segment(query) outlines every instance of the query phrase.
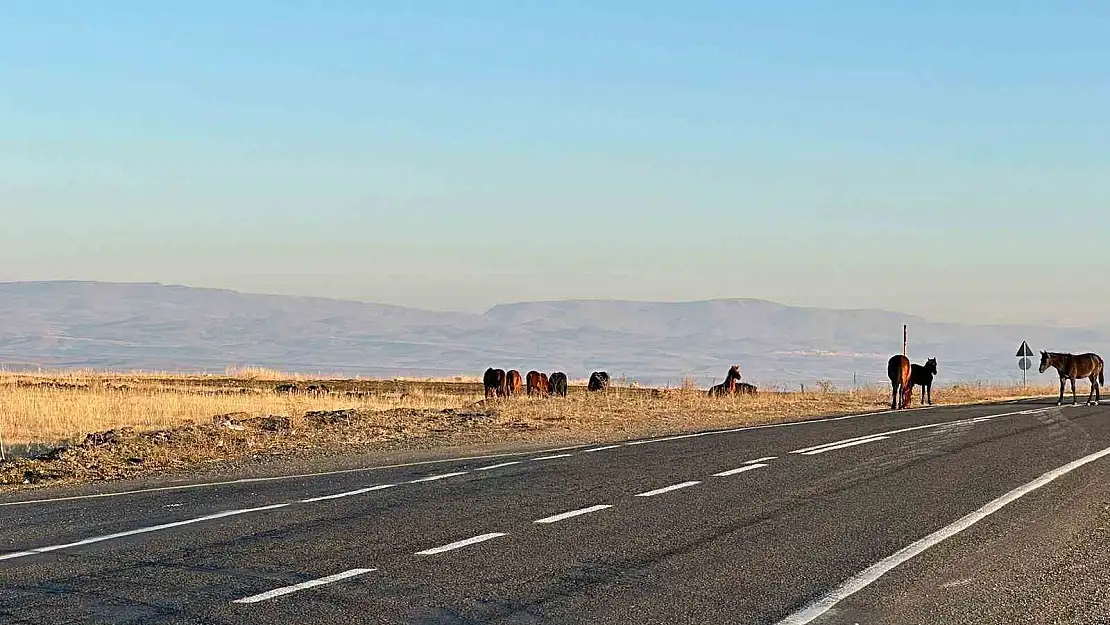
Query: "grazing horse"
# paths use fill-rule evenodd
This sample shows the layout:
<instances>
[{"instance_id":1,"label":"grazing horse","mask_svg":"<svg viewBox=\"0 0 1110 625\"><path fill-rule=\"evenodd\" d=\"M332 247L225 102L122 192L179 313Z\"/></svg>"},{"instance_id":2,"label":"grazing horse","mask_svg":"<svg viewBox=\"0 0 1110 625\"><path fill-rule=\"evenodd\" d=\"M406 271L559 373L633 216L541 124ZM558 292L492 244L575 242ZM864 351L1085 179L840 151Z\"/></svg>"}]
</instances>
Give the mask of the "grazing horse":
<instances>
[{"instance_id":1,"label":"grazing horse","mask_svg":"<svg viewBox=\"0 0 1110 625\"><path fill-rule=\"evenodd\" d=\"M892 385L892 396L891 409L895 410L905 408L909 405L912 394L912 387L910 383L911 375L911 367L909 359L903 355L895 355L888 360L888 377Z\"/></svg>"},{"instance_id":2,"label":"grazing horse","mask_svg":"<svg viewBox=\"0 0 1110 625\"><path fill-rule=\"evenodd\" d=\"M519 389L524 385L519 371L514 369L508 371L506 375L506 389L505 394L508 396L512 396L516 394Z\"/></svg>"},{"instance_id":3,"label":"grazing horse","mask_svg":"<svg viewBox=\"0 0 1110 625\"><path fill-rule=\"evenodd\" d=\"M729 395L736 393L738 384L740 380L741 376L738 365L734 365L729 369L724 381L720 384L713 386L709 389L708 395L712 397L716 396Z\"/></svg>"},{"instance_id":4,"label":"grazing horse","mask_svg":"<svg viewBox=\"0 0 1110 625\"><path fill-rule=\"evenodd\" d=\"M488 399L494 397L501 397L505 395L506 389L506 375L504 370L500 369L488 368L484 374L483 381L485 392L485 397Z\"/></svg>"},{"instance_id":5,"label":"grazing horse","mask_svg":"<svg viewBox=\"0 0 1110 625\"><path fill-rule=\"evenodd\" d=\"M567 387L568 383L566 374L562 372L555 372L551 374L549 381L549 389L552 395L566 397L567 395Z\"/></svg>"},{"instance_id":6,"label":"grazing horse","mask_svg":"<svg viewBox=\"0 0 1110 625\"><path fill-rule=\"evenodd\" d=\"M1060 392L1057 405L1062 405L1066 379L1070 381L1073 398L1073 405L1077 404L1076 392L1075 387L1077 378L1088 378L1091 384L1091 390L1087 401L1088 405L1098 405L1100 401L1100 388L1104 381L1104 361L1099 355L1092 353L1087 353L1076 355L1068 353L1059 353L1042 351L1039 372L1044 373L1050 366L1056 368L1060 379Z\"/></svg>"},{"instance_id":7,"label":"grazing horse","mask_svg":"<svg viewBox=\"0 0 1110 625\"><path fill-rule=\"evenodd\" d=\"M276 386L273 392L280 394L293 394L297 392L298 388L296 384L292 383L284 383Z\"/></svg>"},{"instance_id":8,"label":"grazing horse","mask_svg":"<svg viewBox=\"0 0 1110 625\"><path fill-rule=\"evenodd\" d=\"M911 369L909 385L911 390L911 402L912 400L912 388L918 385L922 386L922 397L921 404L925 406L926 400L926 396L928 396L928 404L932 406L931 397L931 388L934 377L937 375L937 363L935 358L931 358L926 361L925 365L919 365L915 364L911 365Z\"/></svg>"},{"instance_id":9,"label":"grazing horse","mask_svg":"<svg viewBox=\"0 0 1110 625\"><path fill-rule=\"evenodd\" d=\"M610 385L610 377L608 373L604 371L596 371L591 373L588 384L588 392L604 391Z\"/></svg>"},{"instance_id":10,"label":"grazing horse","mask_svg":"<svg viewBox=\"0 0 1110 625\"><path fill-rule=\"evenodd\" d=\"M535 395L546 396L548 387L548 379L546 375L540 372L534 370L527 373L526 380L527 394L530 396Z\"/></svg>"}]
</instances>

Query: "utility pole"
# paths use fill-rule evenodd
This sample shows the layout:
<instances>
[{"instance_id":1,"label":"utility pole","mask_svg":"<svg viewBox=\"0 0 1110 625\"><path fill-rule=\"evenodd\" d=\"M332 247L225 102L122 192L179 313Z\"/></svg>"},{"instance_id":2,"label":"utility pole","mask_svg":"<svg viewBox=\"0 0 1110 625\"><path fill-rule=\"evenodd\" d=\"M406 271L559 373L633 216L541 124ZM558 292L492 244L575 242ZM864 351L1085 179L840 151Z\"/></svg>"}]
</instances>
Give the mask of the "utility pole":
<instances>
[{"instance_id":1,"label":"utility pole","mask_svg":"<svg viewBox=\"0 0 1110 625\"><path fill-rule=\"evenodd\" d=\"M903 337L903 356L908 356L908 350L907 352L908 344L908 328L907 324L904 324L903 329L904 330Z\"/></svg>"}]
</instances>

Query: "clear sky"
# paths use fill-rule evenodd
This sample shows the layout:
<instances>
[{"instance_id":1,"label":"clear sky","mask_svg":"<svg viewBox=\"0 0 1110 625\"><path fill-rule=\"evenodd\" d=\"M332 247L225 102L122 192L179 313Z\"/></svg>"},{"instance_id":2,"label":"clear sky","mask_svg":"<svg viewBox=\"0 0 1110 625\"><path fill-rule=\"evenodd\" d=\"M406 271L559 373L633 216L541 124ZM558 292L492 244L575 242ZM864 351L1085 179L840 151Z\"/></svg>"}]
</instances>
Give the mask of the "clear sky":
<instances>
[{"instance_id":1,"label":"clear sky","mask_svg":"<svg viewBox=\"0 0 1110 625\"><path fill-rule=\"evenodd\" d=\"M672 300L759 296L793 304L883 308L966 321L1102 321L1110 307L1110 4L1102 2L885 2L423 1L78 2L13 0L0 16L0 280L59 279L135 280L343 297L440 309L478 310L498 302L586 297Z\"/></svg>"}]
</instances>

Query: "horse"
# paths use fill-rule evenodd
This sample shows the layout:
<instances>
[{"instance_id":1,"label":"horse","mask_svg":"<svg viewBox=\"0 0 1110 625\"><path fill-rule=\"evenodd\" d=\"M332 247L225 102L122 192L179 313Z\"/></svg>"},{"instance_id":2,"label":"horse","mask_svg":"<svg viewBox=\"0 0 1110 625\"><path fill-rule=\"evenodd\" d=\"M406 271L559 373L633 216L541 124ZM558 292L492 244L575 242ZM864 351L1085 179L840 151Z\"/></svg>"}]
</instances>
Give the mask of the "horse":
<instances>
[{"instance_id":1,"label":"horse","mask_svg":"<svg viewBox=\"0 0 1110 625\"><path fill-rule=\"evenodd\" d=\"M547 379L546 375L540 372L534 370L527 373L526 380L527 394L530 396L534 395L547 396Z\"/></svg>"},{"instance_id":2,"label":"horse","mask_svg":"<svg viewBox=\"0 0 1110 625\"><path fill-rule=\"evenodd\" d=\"M710 397L735 394L741 376L738 365L733 365L728 371L725 380L721 383L710 388L708 394Z\"/></svg>"},{"instance_id":3,"label":"horse","mask_svg":"<svg viewBox=\"0 0 1110 625\"><path fill-rule=\"evenodd\" d=\"M524 385L519 371L514 369L507 372L506 377L506 383L505 395L510 396L515 395L518 390Z\"/></svg>"},{"instance_id":4,"label":"horse","mask_svg":"<svg viewBox=\"0 0 1110 625\"><path fill-rule=\"evenodd\" d=\"M488 368L483 377L483 383L485 392L485 396L488 400L493 397L501 397L505 395L506 389L506 375L504 370L500 369Z\"/></svg>"},{"instance_id":5,"label":"horse","mask_svg":"<svg viewBox=\"0 0 1110 625\"><path fill-rule=\"evenodd\" d=\"M912 386L910 385L911 367L909 359L903 355L894 355L888 361L888 377L892 385L892 392L891 411L905 408L909 405L912 395Z\"/></svg>"},{"instance_id":6,"label":"horse","mask_svg":"<svg viewBox=\"0 0 1110 625\"><path fill-rule=\"evenodd\" d=\"M912 388L918 385L922 386L922 396L921 405L925 405L926 401L926 396L928 396L928 405L932 405L931 398L931 388L933 379L937 374L937 363L935 358L931 358L926 361L925 365L912 364L909 383L911 399L912 402Z\"/></svg>"},{"instance_id":7,"label":"horse","mask_svg":"<svg viewBox=\"0 0 1110 625\"><path fill-rule=\"evenodd\" d=\"M588 384L588 391L591 392L603 391L610 385L610 377L608 373L604 371L596 371L591 373Z\"/></svg>"},{"instance_id":8,"label":"horse","mask_svg":"<svg viewBox=\"0 0 1110 625\"><path fill-rule=\"evenodd\" d=\"M1104 381L1104 363L1102 358L1094 353L1084 353L1079 355L1041 351L1041 356L1039 372L1043 374L1050 366L1056 368L1060 381L1060 392L1057 405L1062 405L1066 379L1070 380L1074 406L1077 402L1075 386L1077 378L1088 378L1091 384L1091 390L1087 401L1087 405L1098 405L1100 401L1100 388Z\"/></svg>"},{"instance_id":9,"label":"horse","mask_svg":"<svg viewBox=\"0 0 1110 625\"><path fill-rule=\"evenodd\" d=\"M551 374L549 381L549 390L552 395L566 397L567 395L567 377L565 373L561 372L555 372Z\"/></svg>"}]
</instances>

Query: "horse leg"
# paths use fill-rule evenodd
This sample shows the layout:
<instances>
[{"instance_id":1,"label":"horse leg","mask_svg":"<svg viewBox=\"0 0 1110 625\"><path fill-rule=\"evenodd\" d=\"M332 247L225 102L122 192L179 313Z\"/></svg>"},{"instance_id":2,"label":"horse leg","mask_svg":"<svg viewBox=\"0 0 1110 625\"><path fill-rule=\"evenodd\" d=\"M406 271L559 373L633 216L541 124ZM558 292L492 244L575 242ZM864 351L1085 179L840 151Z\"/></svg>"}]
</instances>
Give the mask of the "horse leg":
<instances>
[{"instance_id":1,"label":"horse leg","mask_svg":"<svg viewBox=\"0 0 1110 625\"><path fill-rule=\"evenodd\" d=\"M1062 405L1063 395L1065 388L1066 382L1066 378L1062 377L1060 379L1060 391L1058 400L1057 405Z\"/></svg>"},{"instance_id":2,"label":"horse leg","mask_svg":"<svg viewBox=\"0 0 1110 625\"><path fill-rule=\"evenodd\" d=\"M928 398L928 405L932 406L931 397L931 382L926 386Z\"/></svg>"},{"instance_id":3,"label":"horse leg","mask_svg":"<svg viewBox=\"0 0 1110 625\"><path fill-rule=\"evenodd\" d=\"M892 381L892 393L891 410L896 410L896 403L898 395L898 385Z\"/></svg>"},{"instance_id":4,"label":"horse leg","mask_svg":"<svg viewBox=\"0 0 1110 625\"><path fill-rule=\"evenodd\" d=\"M1090 379L1091 386L1088 399L1087 401L1087 405L1097 405L1097 401L1092 402L1097 388L1097 377L1093 374Z\"/></svg>"},{"instance_id":5,"label":"horse leg","mask_svg":"<svg viewBox=\"0 0 1110 625\"><path fill-rule=\"evenodd\" d=\"M1075 377L1070 377L1071 390L1073 395L1073 405L1077 405L1076 388L1075 390L1076 385L1076 381Z\"/></svg>"}]
</instances>

